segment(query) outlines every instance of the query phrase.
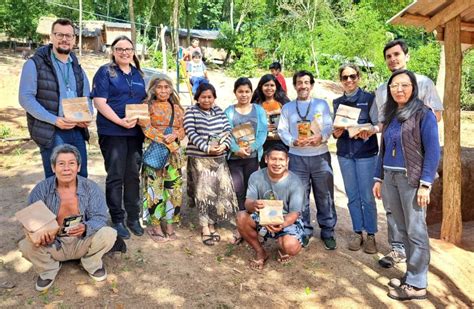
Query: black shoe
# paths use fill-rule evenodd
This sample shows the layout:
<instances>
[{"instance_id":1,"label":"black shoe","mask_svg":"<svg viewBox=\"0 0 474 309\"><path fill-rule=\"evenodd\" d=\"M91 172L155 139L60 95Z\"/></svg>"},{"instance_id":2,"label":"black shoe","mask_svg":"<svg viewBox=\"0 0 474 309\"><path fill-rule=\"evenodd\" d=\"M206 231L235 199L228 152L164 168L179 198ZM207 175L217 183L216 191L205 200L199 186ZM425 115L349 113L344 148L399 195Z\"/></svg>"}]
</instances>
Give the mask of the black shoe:
<instances>
[{"instance_id":1,"label":"black shoe","mask_svg":"<svg viewBox=\"0 0 474 309\"><path fill-rule=\"evenodd\" d=\"M129 239L130 237L130 233L127 228L126 228L122 222L118 223L113 224L113 228L116 230L118 235L123 239Z\"/></svg>"},{"instance_id":2,"label":"black shoe","mask_svg":"<svg viewBox=\"0 0 474 309\"><path fill-rule=\"evenodd\" d=\"M91 278L98 282L105 280L107 278L107 274L106 270L104 266L103 265L100 269L96 270L93 274L89 273L88 273Z\"/></svg>"},{"instance_id":3,"label":"black shoe","mask_svg":"<svg viewBox=\"0 0 474 309\"><path fill-rule=\"evenodd\" d=\"M133 234L137 236L141 236L144 234L144 230L141 226L139 221L137 220L135 221L127 221L127 226Z\"/></svg>"},{"instance_id":4,"label":"black shoe","mask_svg":"<svg viewBox=\"0 0 474 309\"><path fill-rule=\"evenodd\" d=\"M54 279L42 279L39 275L38 277L35 286L36 291L42 292L42 291L46 290L53 285L54 281Z\"/></svg>"}]
</instances>

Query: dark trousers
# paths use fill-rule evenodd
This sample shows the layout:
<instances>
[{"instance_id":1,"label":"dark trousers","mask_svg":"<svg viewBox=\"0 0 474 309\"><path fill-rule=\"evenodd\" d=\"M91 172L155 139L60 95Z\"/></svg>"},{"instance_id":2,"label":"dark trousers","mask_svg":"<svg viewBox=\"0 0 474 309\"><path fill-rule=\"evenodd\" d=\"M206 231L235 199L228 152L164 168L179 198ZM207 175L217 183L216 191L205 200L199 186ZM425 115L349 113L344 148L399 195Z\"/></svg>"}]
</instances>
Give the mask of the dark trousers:
<instances>
[{"instance_id":1,"label":"dark trousers","mask_svg":"<svg viewBox=\"0 0 474 309\"><path fill-rule=\"evenodd\" d=\"M42 159L45 178L47 178L55 174L52 171L50 160L54 148L59 145L68 144L76 147L81 155L81 167L78 175L88 178L87 163L87 154L86 143L80 129L75 128L68 130L62 130L56 127L55 133L53 139L53 143L48 147L40 147L40 152Z\"/></svg>"},{"instance_id":2,"label":"dark trousers","mask_svg":"<svg viewBox=\"0 0 474 309\"><path fill-rule=\"evenodd\" d=\"M311 223L310 206L310 193L312 188L317 211L316 217L321 231L321 239L329 238L334 236L334 228L337 221L337 217L334 202L334 193L333 174L330 153L328 152L323 154L314 156L301 156L289 154L289 170L296 174L300 179L306 191L305 202L302 214L306 235L311 237L313 230Z\"/></svg>"},{"instance_id":3,"label":"dark trousers","mask_svg":"<svg viewBox=\"0 0 474 309\"><path fill-rule=\"evenodd\" d=\"M113 136L99 135L99 143L102 154L104 158L104 162L107 175L106 178L106 199L111 217L113 223L120 223L125 219L125 211L126 211L128 221L134 221L138 220L140 212L140 171L142 152L143 136ZM125 209L122 209L122 199Z\"/></svg>"},{"instance_id":4,"label":"dark trousers","mask_svg":"<svg viewBox=\"0 0 474 309\"><path fill-rule=\"evenodd\" d=\"M246 194L248 183L249 178L252 173L258 170L259 165L257 158L247 158L249 159L244 159L228 160L228 164L233 182L234 188L237 198L238 202L239 210L245 210L245 204Z\"/></svg>"}]
</instances>

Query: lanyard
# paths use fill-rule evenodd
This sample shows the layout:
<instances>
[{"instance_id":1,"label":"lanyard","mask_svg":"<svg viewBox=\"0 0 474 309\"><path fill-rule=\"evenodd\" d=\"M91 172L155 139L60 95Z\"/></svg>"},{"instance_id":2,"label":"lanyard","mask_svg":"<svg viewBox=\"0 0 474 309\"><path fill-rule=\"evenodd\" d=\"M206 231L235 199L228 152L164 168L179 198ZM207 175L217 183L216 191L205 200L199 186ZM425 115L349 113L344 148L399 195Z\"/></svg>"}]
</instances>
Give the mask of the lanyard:
<instances>
[{"instance_id":1,"label":"lanyard","mask_svg":"<svg viewBox=\"0 0 474 309\"><path fill-rule=\"evenodd\" d=\"M302 116L300 111L299 108L299 104L297 99L296 102L296 107L297 113L300 118L302 121L306 121L311 107L312 100L310 100L308 107L304 116L304 117Z\"/></svg>"},{"instance_id":2,"label":"lanyard","mask_svg":"<svg viewBox=\"0 0 474 309\"><path fill-rule=\"evenodd\" d=\"M133 87L133 71L130 71L130 81L128 77L129 75L122 72L127 83L129 87L129 96L132 97L134 95L132 87Z\"/></svg>"},{"instance_id":3,"label":"lanyard","mask_svg":"<svg viewBox=\"0 0 474 309\"><path fill-rule=\"evenodd\" d=\"M59 59L58 60L56 56L53 52L53 56L58 68L60 72L61 77L65 85L66 85L67 91L70 91L70 83L69 81L70 67L71 62L70 64L69 58L67 64L66 62L67 71L65 75L61 67L61 64L63 64Z\"/></svg>"}]
</instances>

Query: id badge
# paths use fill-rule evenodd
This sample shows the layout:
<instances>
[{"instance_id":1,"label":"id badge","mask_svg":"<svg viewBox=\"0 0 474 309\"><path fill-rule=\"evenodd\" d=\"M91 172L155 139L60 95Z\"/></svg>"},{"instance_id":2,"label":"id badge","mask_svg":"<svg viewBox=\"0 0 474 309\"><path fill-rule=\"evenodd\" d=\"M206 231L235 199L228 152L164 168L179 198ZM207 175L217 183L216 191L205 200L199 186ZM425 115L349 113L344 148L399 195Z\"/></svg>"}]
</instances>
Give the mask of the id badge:
<instances>
[{"instance_id":1,"label":"id badge","mask_svg":"<svg viewBox=\"0 0 474 309\"><path fill-rule=\"evenodd\" d=\"M298 138L307 138L311 136L311 122L307 120L302 120L297 122L298 136Z\"/></svg>"}]
</instances>

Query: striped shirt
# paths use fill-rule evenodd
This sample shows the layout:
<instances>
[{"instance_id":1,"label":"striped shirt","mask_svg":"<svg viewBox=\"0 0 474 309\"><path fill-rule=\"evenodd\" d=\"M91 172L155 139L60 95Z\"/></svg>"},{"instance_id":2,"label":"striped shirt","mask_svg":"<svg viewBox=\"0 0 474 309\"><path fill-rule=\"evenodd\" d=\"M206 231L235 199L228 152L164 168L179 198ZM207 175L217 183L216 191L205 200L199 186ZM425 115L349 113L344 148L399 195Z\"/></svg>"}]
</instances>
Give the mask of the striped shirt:
<instances>
[{"instance_id":1,"label":"striped shirt","mask_svg":"<svg viewBox=\"0 0 474 309\"><path fill-rule=\"evenodd\" d=\"M108 215L108 209L106 203L104 194L96 183L88 179L77 175L77 193L79 205L79 212L83 216L86 227L86 237L91 236L101 228L107 225ZM56 189L56 176L52 176L37 184L33 189L28 198L28 205L40 200L44 202L49 209L57 216L60 208L60 196Z\"/></svg>"},{"instance_id":2,"label":"striped shirt","mask_svg":"<svg viewBox=\"0 0 474 309\"><path fill-rule=\"evenodd\" d=\"M184 129L189 141L187 146L186 153L188 156L197 157L217 157L208 153L210 136L222 136L226 133L231 132L231 128L227 118L222 109L217 106L212 107L208 112L200 109L198 105L194 105L187 109L184 118ZM230 134L225 140L224 143L230 149ZM224 156L225 154L219 155Z\"/></svg>"}]
</instances>

